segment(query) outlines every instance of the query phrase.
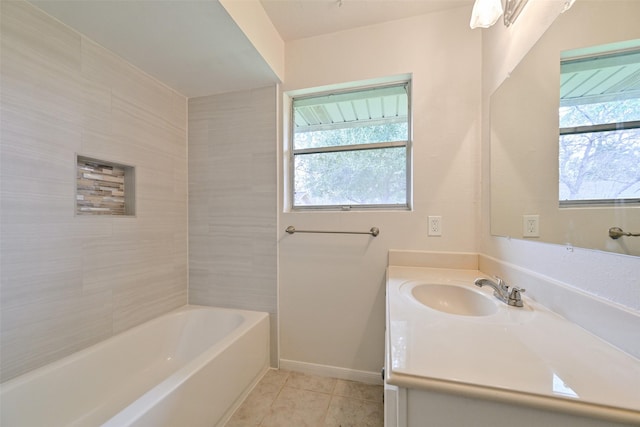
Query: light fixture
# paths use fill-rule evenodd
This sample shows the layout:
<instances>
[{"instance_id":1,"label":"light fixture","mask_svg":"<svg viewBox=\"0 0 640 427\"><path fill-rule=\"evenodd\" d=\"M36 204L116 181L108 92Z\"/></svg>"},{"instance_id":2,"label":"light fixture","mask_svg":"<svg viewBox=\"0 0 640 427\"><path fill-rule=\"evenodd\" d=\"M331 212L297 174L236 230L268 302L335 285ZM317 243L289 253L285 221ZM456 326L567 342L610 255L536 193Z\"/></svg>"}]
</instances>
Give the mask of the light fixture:
<instances>
[{"instance_id":1,"label":"light fixture","mask_svg":"<svg viewBox=\"0 0 640 427\"><path fill-rule=\"evenodd\" d=\"M524 7L528 0L476 0L474 4L470 24L470 28L487 28L495 24L504 11L504 24L508 27L515 21Z\"/></svg>"},{"instance_id":2,"label":"light fixture","mask_svg":"<svg viewBox=\"0 0 640 427\"><path fill-rule=\"evenodd\" d=\"M473 7L472 14L470 22L470 26L472 29L480 27L481 28L487 28L495 24L499 18L503 13L502 0L476 0Z\"/></svg>"},{"instance_id":3,"label":"light fixture","mask_svg":"<svg viewBox=\"0 0 640 427\"><path fill-rule=\"evenodd\" d=\"M565 0L565 2L562 11L561 9L561 13L563 13L570 9L572 7L576 0Z\"/></svg>"},{"instance_id":4,"label":"light fixture","mask_svg":"<svg viewBox=\"0 0 640 427\"><path fill-rule=\"evenodd\" d=\"M510 26L515 21L526 4L528 0L505 0L504 21L505 26Z\"/></svg>"}]
</instances>

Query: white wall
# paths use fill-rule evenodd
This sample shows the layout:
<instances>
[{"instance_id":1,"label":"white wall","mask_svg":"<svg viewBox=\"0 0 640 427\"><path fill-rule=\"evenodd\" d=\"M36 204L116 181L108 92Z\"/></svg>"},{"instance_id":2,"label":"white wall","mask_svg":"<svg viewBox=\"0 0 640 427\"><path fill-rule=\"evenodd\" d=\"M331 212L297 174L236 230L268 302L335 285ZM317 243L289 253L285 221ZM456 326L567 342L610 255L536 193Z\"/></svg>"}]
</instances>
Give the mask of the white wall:
<instances>
[{"instance_id":1,"label":"white wall","mask_svg":"<svg viewBox=\"0 0 640 427\"><path fill-rule=\"evenodd\" d=\"M231 0L220 0L221 4L254 46L258 52L280 81L284 81L284 42L258 0L245 0L241 1Z\"/></svg>"},{"instance_id":2,"label":"white wall","mask_svg":"<svg viewBox=\"0 0 640 427\"><path fill-rule=\"evenodd\" d=\"M1 104L1 333L2 381L65 356L186 303L187 297L187 186L186 99L80 34L59 23L28 3L20 1L2 1ZM75 216L75 153L91 157L136 166L136 218Z\"/></svg>"},{"instance_id":3,"label":"white wall","mask_svg":"<svg viewBox=\"0 0 640 427\"><path fill-rule=\"evenodd\" d=\"M271 313L272 362L277 363L276 292L276 144L276 86L264 88L189 99L189 302L195 304L263 311Z\"/></svg>"},{"instance_id":4,"label":"white wall","mask_svg":"<svg viewBox=\"0 0 640 427\"><path fill-rule=\"evenodd\" d=\"M577 248L568 248L564 246L495 237L490 236L490 181L489 150L490 146L489 101L491 94L500 84L508 73L535 43L558 15L564 2L560 0L551 0L543 2L529 2L515 24L508 28L499 24L484 32L483 38L482 153L482 226L480 244L480 251L493 257L531 270L638 312L640 308L640 258ZM580 7L580 3L591 0L578 0L574 8ZM568 301L563 310L571 310L571 305ZM635 21L636 16L629 16L630 23ZM598 4L606 6L603 1Z\"/></svg>"},{"instance_id":5,"label":"white wall","mask_svg":"<svg viewBox=\"0 0 640 427\"><path fill-rule=\"evenodd\" d=\"M410 212L282 212L283 194L279 195L279 284L280 360L378 373L383 364L384 340L384 288L388 249L426 250L475 252L479 207L479 148L481 34L467 29L471 8L462 8L286 43L286 83L282 90L288 91L409 73L413 75L412 107L413 119L414 209ZM302 229L367 231L372 225L380 228L380 236L287 234L283 230L289 225ZM441 215L443 219L443 237L427 237L427 215ZM284 156L280 160L281 166L287 162Z\"/></svg>"}]
</instances>

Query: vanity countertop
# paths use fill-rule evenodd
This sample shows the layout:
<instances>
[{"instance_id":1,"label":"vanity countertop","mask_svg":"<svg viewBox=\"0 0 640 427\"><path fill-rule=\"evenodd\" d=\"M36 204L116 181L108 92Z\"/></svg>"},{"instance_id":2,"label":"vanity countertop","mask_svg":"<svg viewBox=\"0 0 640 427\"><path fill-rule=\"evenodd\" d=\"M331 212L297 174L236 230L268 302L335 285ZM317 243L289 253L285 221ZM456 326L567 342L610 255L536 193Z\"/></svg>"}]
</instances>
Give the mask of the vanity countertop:
<instances>
[{"instance_id":1,"label":"vanity countertop","mask_svg":"<svg viewBox=\"0 0 640 427\"><path fill-rule=\"evenodd\" d=\"M439 391L507 402L640 425L640 360L614 347L527 297L525 292L523 308L510 307L493 297L493 290L486 286L482 288L472 285L476 277L488 277L477 270L467 270L390 266L387 271L387 337L389 348L387 355L387 383L401 387ZM406 290L419 283L448 284L468 287L490 297L497 306L497 312L484 316L467 316L450 314L428 308L410 297Z\"/></svg>"}]
</instances>

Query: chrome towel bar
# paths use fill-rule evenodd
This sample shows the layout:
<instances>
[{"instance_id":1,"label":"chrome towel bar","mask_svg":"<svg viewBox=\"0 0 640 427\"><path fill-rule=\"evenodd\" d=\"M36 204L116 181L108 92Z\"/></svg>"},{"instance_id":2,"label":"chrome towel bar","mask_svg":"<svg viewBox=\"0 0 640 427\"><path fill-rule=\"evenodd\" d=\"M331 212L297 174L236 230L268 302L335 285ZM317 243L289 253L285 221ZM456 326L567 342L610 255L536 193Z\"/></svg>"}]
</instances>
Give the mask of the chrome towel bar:
<instances>
[{"instance_id":1,"label":"chrome towel bar","mask_svg":"<svg viewBox=\"0 0 640 427\"><path fill-rule=\"evenodd\" d=\"M617 239L623 236L627 236L636 237L640 236L640 233L638 233L624 232L621 228L617 227L611 227L609 230L609 236L613 239Z\"/></svg>"},{"instance_id":2,"label":"chrome towel bar","mask_svg":"<svg viewBox=\"0 0 640 427\"><path fill-rule=\"evenodd\" d=\"M299 233L312 233L335 234L368 234L374 237L378 236L380 231L377 227L373 227L368 231L361 232L347 231L330 231L308 230L298 230L293 226L288 226L285 231L290 234Z\"/></svg>"}]
</instances>

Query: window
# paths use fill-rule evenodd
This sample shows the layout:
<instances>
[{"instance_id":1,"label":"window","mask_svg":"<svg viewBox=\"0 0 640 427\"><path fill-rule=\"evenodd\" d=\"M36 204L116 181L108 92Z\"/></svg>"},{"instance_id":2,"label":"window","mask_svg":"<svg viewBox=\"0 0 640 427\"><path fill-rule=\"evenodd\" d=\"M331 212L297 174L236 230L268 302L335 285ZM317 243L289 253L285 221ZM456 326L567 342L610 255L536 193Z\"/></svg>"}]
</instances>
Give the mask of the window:
<instances>
[{"instance_id":1,"label":"window","mask_svg":"<svg viewBox=\"0 0 640 427\"><path fill-rule=\"evenodd\" d=\"M561 206L580 204L592 205L618 203L640 203L640 47L628 48L576 56L576 52L567 52L561 63L561 87L559 117L560 127L559 160L559 197Z\"/></svg>"},{"instance_id":2,"label":"window","mask_svg":"<svg viewBox=\"0 0 640 427\"><path fill-rule=\"evenodd\" d=\"M411 172L410 144L409 82L405 81L401 83L293 98L292 104L291 197L292 209L300 209L402 208L409 209Z\"/></svg>"}]
</instances>

